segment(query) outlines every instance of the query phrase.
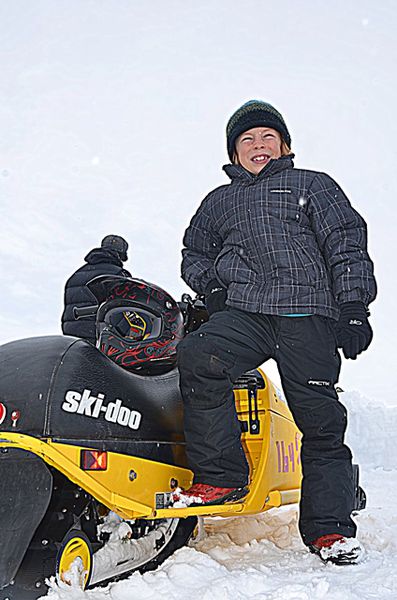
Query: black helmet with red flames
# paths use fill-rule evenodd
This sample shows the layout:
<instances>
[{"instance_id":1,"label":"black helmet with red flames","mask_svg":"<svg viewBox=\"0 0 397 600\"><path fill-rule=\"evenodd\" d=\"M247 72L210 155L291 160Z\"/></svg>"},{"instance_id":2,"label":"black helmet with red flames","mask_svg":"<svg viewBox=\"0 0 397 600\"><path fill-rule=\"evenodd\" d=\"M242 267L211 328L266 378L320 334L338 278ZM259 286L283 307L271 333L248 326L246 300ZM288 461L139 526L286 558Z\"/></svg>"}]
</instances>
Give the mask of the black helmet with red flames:
<instances>
[{"instance_id":1,"label":"black helmet with red flames","mask_svg":"<svg viewBox=\"0 0 397 600\"><path fill-rule=\"evenodd\" d=\"M100 304L97 314L97 345L100 350L123 368L142 373L164 372L174 367L176 363L176 347L184 335L183 317L179 306L169 294L157 286L142 280L117 276L102 276L94 279L87 285L97 298Z\"/></svg>"}]
</instances>

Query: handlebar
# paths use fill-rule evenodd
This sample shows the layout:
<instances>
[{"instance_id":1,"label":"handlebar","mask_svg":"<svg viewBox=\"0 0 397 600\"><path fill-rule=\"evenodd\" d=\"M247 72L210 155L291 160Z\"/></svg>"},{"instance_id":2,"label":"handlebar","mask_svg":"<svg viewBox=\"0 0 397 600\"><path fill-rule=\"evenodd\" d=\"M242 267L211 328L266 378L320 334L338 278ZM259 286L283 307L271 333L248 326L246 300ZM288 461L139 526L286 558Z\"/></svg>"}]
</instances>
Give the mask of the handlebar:
<instances>
[{"instance_id":1,"label":"handlebar","mask_svg":"<svg viewBox=\"0 0 397 600\"><path fill-rule=\"evenodd\" d=\"M205 309L205 305L202 300L204 299L202 295L197 295L193 300L189 294L183 294L181 298L182 302L178 303L183 311L184 312L195 309ZM96 315L98 309L98 305L88 305L90 306L78 307L73 307L73 315L76 320L83 318L91 317Z\"/></svg>"},{"instance_id":2,"label":"handlebar","mask_svg":"<svg viewBox=\"0 0 397 600\"><path fill-rule=\"evenodd\" d=\"M75 319L77 320L81 318L85 318L93 316L95 316L98 308L98 305L88 305L90 306L78 307L74 307L73 310L73 314Z\"/></svg>"}]
</instances>

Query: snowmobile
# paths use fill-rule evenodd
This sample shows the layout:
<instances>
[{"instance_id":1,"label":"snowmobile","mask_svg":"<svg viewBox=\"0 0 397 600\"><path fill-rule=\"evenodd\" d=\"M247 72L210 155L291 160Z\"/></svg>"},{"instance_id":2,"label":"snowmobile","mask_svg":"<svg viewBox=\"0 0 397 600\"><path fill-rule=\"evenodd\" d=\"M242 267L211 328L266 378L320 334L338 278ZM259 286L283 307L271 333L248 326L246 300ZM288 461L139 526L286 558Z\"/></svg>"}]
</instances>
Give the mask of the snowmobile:
<instances>
[{"instance_id":1,"label":"snowmobile","mask_svg":"<svg viewBox=\"0 0 397 600\"><path fill-rule=\"evenodd\" d=\"M208 515L224 517L257 513L299 500L301 475L300 460L300 435L281 393L260 369L247 372L234 383L235 402L241 425L242 441L251 470L249 493L243 500L229 504L175 508L169 503L172 490L191 486L193 475L187 466L184 441L182 403L176 366L176 346L185 333L193 330L208 318L202 299L184 295L180 304L159 287L140 280L116 276L99 276L87 285L98 301L96 306L75 309L77 319L96 314L97 347L82 339L56 335L18 340L0 346L0 474L2 485L0 501L0 600L24 600L46 595L48 578L54 576L67 583L77 582L83 590L128 576L135 570L142 572L155 568L196 534L198 518ZM356 510L363 507L365 499L357 480Z\"/></svg>"}]
</instances>

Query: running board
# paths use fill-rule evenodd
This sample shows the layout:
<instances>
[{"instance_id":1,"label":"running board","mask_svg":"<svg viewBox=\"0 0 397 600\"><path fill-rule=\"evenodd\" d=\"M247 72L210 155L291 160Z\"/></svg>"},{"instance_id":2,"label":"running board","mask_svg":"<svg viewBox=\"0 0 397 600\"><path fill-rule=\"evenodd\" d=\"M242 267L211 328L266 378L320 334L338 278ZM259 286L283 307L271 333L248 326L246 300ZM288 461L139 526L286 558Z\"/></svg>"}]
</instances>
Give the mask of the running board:
<instances>
[{"instance_id":1,"label":"running board","mask_svg":"<svg viewBox=\"0 0 397 600\"><path fill-rule=\"evenodd\" d=\"M191 516L212 516L224 514L225 515L229 515L232 513L239 513L247 506L243 503L228 503L228 504L193 506L182 508L176 508L172 507L168 508L154 510L152 515L148 518L183 518Z\"/></svg>"},{"instance_id":2,"label":"running board","mask_svg":"<svg viewBox=\"0 0 397 600\"><path fill-rule=\"evenodd\" d=\"M231 514L243 512L247 505L243 502L239 502L216 505L193 506L184 508L175 508L171 507L158 509L153 511L151 518L184 518L190 516L217 516L219 515L230 516ZM265 502L265 510L283 505L298 503L300 498L300 488L291 490L275 490L269 493ZM249 495L243 499L247 500Z\"/></svg>"},{"instance_id":3,"label":"running board","mask_svg":"<svg viewBox=\"0 0 397 600\"><path fill-rule=\"evenodd\" d=\"M282 505L297 503L299 502L301 490L299 489L287 490L277 490L270 492L266 499L265 504L266 508L278 507Z\"/></svg>"}]
</instances>

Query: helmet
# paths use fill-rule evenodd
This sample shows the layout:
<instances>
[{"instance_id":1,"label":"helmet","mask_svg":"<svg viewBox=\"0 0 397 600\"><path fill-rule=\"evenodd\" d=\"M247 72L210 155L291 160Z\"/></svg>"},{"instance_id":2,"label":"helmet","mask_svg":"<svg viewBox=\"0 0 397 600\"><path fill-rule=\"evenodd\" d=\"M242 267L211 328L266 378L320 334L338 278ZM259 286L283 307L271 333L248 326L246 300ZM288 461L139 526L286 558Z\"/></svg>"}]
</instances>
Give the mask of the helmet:
<instances>
[{"instance_id":1,"label":"helmet","mask_svg":"<svg viewBox=\"0 0 397 600\"><path fill-rule=\"evenodd\" d=\"M116 278L108 288L105 301L100 305L97 314L97 345L100 350L123 368L142 373L164 372L174 367L176 363L176 347L184 335L183 317L180 308L170 295L160 288L150 283L140 280L129 278Z\"/></svg>"}]
</instances>

